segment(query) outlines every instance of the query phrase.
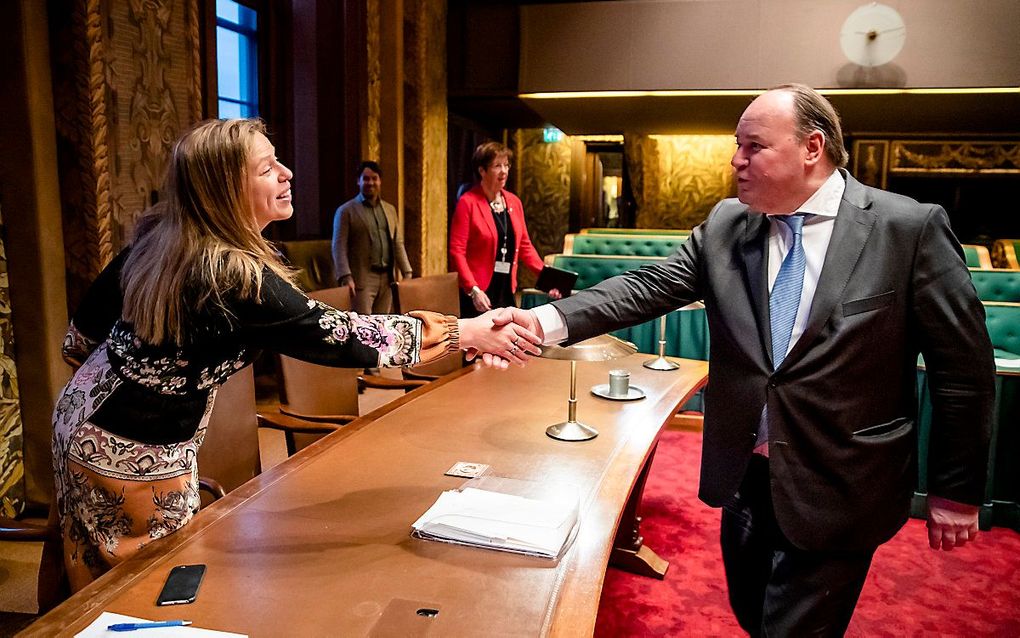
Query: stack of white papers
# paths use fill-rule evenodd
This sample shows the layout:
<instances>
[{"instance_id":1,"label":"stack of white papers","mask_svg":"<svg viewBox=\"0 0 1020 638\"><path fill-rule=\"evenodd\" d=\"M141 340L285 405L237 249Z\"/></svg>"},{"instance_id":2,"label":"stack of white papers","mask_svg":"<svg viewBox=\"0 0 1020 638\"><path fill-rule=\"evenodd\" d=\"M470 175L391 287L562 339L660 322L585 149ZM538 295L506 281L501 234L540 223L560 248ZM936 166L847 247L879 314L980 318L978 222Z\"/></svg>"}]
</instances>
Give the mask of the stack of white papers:
<instances>
[{"instance_id":1,"label":"stack of white papers","mask_svg":"<svg viewBox=\"0 0 1020 638\"><path fill-rule=\"evenodd\" d=\"M560 556L576 531L578 515L577 499L538 499L469 487L462 490L443 492L435 504L412 525L412 534L420 538L443 541L552 558Z\"/></svg>"}]
</instances>

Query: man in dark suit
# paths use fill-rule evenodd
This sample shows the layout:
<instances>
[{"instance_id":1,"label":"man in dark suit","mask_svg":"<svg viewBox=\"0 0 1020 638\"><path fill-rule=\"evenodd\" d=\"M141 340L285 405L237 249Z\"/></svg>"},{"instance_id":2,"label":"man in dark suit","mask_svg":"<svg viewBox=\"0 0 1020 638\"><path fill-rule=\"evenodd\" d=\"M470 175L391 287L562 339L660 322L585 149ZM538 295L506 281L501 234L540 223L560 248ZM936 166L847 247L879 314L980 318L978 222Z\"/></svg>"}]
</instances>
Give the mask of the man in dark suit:
<instances>
[{"instance_id":1,"label":"man in dark suit","mask_svg":"<svg viewBox=\"0 0 1020 638\"><path fill-rule=\"evenodd\" d=\"M337 283L350 289L355 313L391 313L391 285L398 271L406 278L412 277L412 270L405 249L402 229L394 206L381 200L382 171L375 161L363 161L359 167L358 178L359 195L340 206L335 212L332 250Z\"/></svg>"},{"instance_id":2,"label":"man in dark suit","mask_svg":"<svg viewBox=\"0 0 1020 638\"><path fill-rule=\"evenodd\" d=\"M934 406L928 469L929 544L933 549L960 547L976 535L989 444L994 365L982 309L944 209L862 185L841 168L848 162L837 113L820 94L802 85L784 85L760 95L744 112L736 129L735 172L739 198L721 201L685 244L662 264L644 267L533 311L505 311L503 319L530 326L548 342L575 341L654 318L696 300L704 300L711 333L710 378L706 392L700 499L723 509L721 541L731 603L741 626L753 635L841 635L847 627L876 548L893 536L906 520L917 471L916 366L919 351L924 355Z\"/></svg>"}]
</instances>

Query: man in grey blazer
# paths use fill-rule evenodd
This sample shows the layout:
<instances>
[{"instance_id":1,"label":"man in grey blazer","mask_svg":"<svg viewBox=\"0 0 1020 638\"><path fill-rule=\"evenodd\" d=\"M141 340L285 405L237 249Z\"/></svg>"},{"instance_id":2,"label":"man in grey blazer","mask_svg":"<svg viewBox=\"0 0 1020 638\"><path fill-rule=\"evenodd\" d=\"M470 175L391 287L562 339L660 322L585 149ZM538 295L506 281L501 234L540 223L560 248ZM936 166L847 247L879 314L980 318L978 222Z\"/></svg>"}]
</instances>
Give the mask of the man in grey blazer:
<instances>
[{"instance_id":1,"label":"man in grey blazer","mask_svg":"<svg viewBox=\"0 0 1020 638\"><path fill-rule=\"evenodd\" d=\"M358 177L359 195L340 206L335 212L332 251L336 278L339 285L349 287L352 297L354 311L362 314L391 312L392 298L390 286L399 271L406 278L411 278L412 272L403 241L403 233L394 206L381 200L382 171L375 161L363 161L359 167Z\"/></svg>"},{"instance_id":2,"label":"man in grey blazer","mask_svg":"<svg viewBox=\"0 0 1020 638\"><path fill-rule=\"evenodd\" d=\"M721 542L731 604L742 627L752 635L842 635L849 623L876 548L894 535L906 521L917 472L917 353L924 354L934 409L928 464L929 546L949 550L975 538L985 478L993 397L994 363L982 309L944 209L862 185L842 169L847 160L837 113L820 94L802 85L785 85L762 94L744 111L736 130L735 171L739 198L721 201L681 248L663 263L615 277L571 297L530 311L505 311L502 320L530 326L548 342L575 341L654 318L698 299L705 302L711 335L710 376L706 392L700 499L722 509Z\"/></svg>"}]
</instances>

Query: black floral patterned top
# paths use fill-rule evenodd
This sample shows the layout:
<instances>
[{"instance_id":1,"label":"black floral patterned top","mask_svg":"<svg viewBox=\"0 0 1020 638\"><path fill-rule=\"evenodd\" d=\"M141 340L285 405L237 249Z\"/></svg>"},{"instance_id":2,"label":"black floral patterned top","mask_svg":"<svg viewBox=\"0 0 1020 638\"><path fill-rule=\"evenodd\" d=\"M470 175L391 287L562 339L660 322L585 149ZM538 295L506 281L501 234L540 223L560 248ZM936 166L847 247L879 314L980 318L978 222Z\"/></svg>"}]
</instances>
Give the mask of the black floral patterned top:
<instances>
[{"instance_id":1,"label":"black floral patterned top","mask_svg":"<svg viewBox=\"0 0 1020 638\"><path fill-rule=\"evenodd\" d=\"M128 249L116 257L94 282L74 316L62 349L67 360L81 364L98 346L104 346L112 368L122 382L87 420L114 434L149 444L167 444L186 440L194 434L205 409L210 390L223 383L229 375L251 363L263 348L306 361L335 367L365 367L413 365L451 352L459 348L456 318L424 312L407 315L363 315L341 311L311 299L267 268L258 300L227 300L228 311L196 311L190 320L186 345L147 344L134 333L131 324L121 318L123 299L119 278Z\"/></svg>"}]
</instances>

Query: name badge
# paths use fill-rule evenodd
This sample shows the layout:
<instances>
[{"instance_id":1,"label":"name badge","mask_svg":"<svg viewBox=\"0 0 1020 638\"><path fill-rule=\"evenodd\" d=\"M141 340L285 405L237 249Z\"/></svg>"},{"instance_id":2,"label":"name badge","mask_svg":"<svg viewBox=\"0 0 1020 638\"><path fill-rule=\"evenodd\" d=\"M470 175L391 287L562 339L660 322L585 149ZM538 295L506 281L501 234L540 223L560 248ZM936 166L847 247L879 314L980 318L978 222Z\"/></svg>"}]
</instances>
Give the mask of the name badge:
<instances>
[{"instance_id":1,"label":"name badge","mask_svg":"<svg viewBox=\"0 0 1020 638\"><path fill-rule=\"evenodd\" d=\"M511 267L511 262L503 261L495 261L495 273L505 274L510 273Z\"/></svg>"}]
</instances>

